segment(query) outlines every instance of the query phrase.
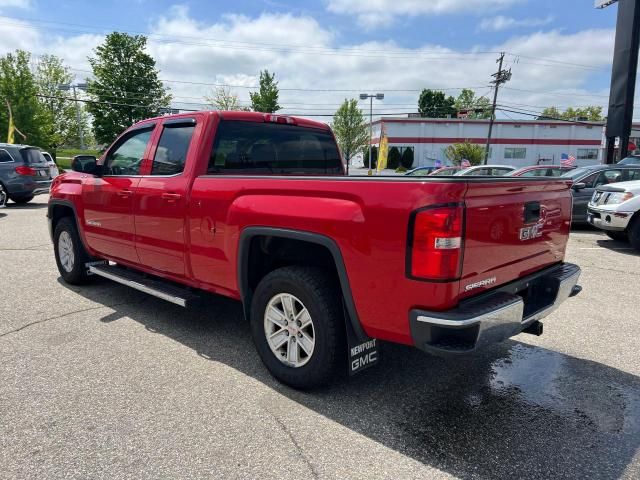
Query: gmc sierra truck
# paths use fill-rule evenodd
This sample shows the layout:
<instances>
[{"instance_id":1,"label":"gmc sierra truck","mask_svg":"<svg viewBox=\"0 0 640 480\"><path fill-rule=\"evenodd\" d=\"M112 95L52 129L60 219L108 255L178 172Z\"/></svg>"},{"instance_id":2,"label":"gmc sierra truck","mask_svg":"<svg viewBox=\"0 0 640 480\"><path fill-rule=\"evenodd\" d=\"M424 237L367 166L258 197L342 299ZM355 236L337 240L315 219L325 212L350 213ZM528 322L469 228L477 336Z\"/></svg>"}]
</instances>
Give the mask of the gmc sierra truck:
<instances>
[{"instance_id":1,"label":"gmc sierra truck","mask_svg":"<svg viewBox=\"0 0 640 480\"><path fill-rule=\"evenodd\" d=\"M99 160L85 157L74 162L72 171L54 178L47 214L60 276L69 284L83 284L96 274L185 307L201 299L204 291L241 300L258 353L268 370L279 380L298 389L324 384L341 371L354 373L377 362L379 341L407 344L437 355L467 354L522 332L542 334L541 319L578 291L579 266L563 262L571 221L571 194L567 180L554 178L476 177L346 176L341 155L329 126L301 118L248 112L201 112L146 119L123 133Z\"/></svg>"}]
</instances>

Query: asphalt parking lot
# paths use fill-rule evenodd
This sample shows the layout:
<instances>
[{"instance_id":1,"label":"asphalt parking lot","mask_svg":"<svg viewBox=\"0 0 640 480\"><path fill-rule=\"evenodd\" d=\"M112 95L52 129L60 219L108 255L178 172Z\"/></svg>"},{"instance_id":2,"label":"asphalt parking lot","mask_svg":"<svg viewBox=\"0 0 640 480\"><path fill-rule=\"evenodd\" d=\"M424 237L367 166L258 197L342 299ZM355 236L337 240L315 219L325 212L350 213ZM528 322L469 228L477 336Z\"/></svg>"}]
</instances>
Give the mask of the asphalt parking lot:
<instances>
[{"instance_id":1,"label":"asphalt parking lot","mask_svg":"<svg viewBox=\"0 0 640 480\"><path fill-rule=\"evenodd\" d=\"M640 478L640 280L640 255L593 230L575 230L570 241L568 260L583 266L582 292L546 320L543 337L522 335L473 357L445 361L405 347L385 345L383 364L361 375L314 393L300 393L276 383L261 365L238 303L212 296L201 308L187 310L104 280L80 289L60 282L46 225L46 197L40 196L31 204L0 209L0 478L407 478L539 479L560 478Z\"/></svg>"}]
</instances>

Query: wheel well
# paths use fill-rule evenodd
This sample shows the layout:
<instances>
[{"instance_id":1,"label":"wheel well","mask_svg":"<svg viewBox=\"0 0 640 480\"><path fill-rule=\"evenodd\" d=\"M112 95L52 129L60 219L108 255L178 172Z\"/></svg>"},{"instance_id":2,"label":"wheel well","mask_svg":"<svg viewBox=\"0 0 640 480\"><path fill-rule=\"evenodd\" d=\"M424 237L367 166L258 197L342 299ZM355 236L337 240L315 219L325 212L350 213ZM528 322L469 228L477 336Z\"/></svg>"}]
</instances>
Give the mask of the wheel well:
<instances>
[{"instance_id":1,"label":"wheel well","mask_svg":"<svg viewBox=\"0 0 640 480\"><path fill-rule=\"evenodd\" d=\"M324 269L332 274L339 283L338 273L334 259L328 248L320 244L296 239L265 235L251 237L248 254L247 282L246 284L250 292L253 292L262 278L273 270L286 266L297 265L303 265L319 267Z\"/></svg>"},{"instance_id":2,"label":"wheel well","mask_svg":"<svg viewBox=\"0 0 640 480\"><path fill-rule=\"evenodd\" d=\"M338 301L342 301L346 310L347 329L354 337L365 342L368 338L360 322L351 291L345 265L338 245L328 237L314 233L266 227L249 227L241 233L238 258L239 285L246 318L250 318L250 308L253 292L262 278L275 269L292 265L303 265L323 268L332 275L342 294Z\"/></svg>"},{"instance_id":3,"label":"wheel well","mask_svg":"<svg viewBox=\"0 0 640 480\"><path fill-rule=\"evenodd\" d=\"M59 221L63 218L68 217L75 219L75 215L73 210L71 207L63 205L54 205L51 207L50 216L51 218L52 232L55 231L56 226Z\"/></svg>"}]
</instances>

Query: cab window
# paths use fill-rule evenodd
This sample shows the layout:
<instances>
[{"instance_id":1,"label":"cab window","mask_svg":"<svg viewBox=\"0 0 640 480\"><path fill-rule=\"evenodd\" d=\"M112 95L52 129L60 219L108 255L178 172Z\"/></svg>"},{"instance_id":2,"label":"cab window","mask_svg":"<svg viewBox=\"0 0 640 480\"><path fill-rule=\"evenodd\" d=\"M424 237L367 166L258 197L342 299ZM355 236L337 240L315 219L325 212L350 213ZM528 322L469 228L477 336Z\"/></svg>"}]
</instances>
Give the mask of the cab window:
<instances>
[{"instance_id":1,"label":"cab window","mask_svg":"<svg viewBox=\"0 0 640 480\"><path fill-rule=\"evenodd\" d=\"M153 160L151 175L175 175L183 172L189 147L195 126L191 124L187 125L183 124L169 124L164 126Z\"/></svg>"},{"instance_id":2,"label":"cab window","mask_svg":"<svg viewBox=\"0 0 640 480\"><path fill-rule=\"evenodd\" d=\"M627 174L628 176L627 180L631 181L636 180L640 180L640 169L637 170L635 169L631 170L627 170Z\"/></svg>"},{"instance_id":3,"label":"cab window","mask_svg":"<svg viewBox=\"0 0 640 480\"><path fill-rule=\"evenodd\" d=\"M126 176L139 175L144 155L154 127L150 126L149 128L142 129L138 129L127 134L110 150L106 157L104 169L104 175L109 176Z\"/></svg>"}]
</instances>

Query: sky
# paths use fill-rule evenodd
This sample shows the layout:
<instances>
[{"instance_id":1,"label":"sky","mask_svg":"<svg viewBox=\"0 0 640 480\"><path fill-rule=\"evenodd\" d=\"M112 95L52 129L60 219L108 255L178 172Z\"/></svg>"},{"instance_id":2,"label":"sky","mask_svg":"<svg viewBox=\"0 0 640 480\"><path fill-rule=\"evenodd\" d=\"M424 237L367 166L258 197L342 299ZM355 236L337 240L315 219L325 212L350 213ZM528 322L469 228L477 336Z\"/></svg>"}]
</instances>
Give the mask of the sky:
<instances>
[{"instance_id":1,"label":"sky","mask_svg":"<svg viewBox=\"0 0 640 480\"><path fill-rule=\"evenodd\" d=\"M115 30L148 35L148 52L155 57L161 78L172 91L174 108L200 109L216 85L228 85L245 106L263 68L275 73L279 82L282 113L311 116L328 121L344 98L356 98L360 92L385 92L385 100L374 102L374 115L416 112L419 93L422 88L440 89L456 97L462 88L473 88L478 95L491 95L490 81L500 52L506 52L505 67L512 69L512 80L500 90L498 117L531 118L548 105L562 108L590 105L607 106L617 7L595 10L593 0L262 0L210 1L118 0L93 2L62 0L0 0L0 55L20 47L37 55L54 54L62 57L80 82L91 75L87 58L108 32Z\"/></svg>"}]
</instances>

